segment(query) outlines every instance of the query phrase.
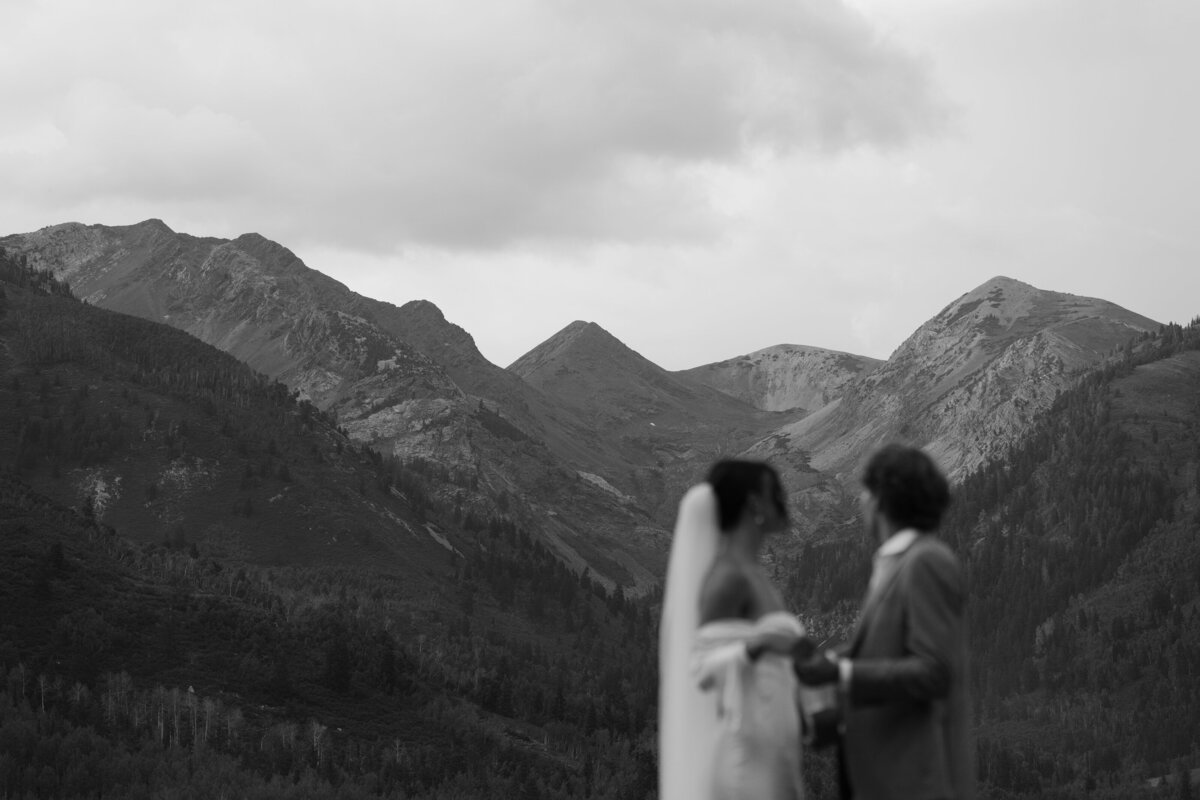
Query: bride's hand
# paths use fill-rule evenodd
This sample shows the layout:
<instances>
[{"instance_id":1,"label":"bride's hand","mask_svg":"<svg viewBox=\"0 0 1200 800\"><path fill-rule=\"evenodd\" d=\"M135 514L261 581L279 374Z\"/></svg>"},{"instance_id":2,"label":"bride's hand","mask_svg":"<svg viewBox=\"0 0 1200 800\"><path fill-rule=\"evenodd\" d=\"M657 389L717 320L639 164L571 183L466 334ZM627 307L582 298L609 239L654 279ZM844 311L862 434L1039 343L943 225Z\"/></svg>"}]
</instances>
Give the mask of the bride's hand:
<instances>
[{"instance_id":1,"label":"bride's hand","mask_svg":"<svg viewBox=\"0 0 1200 800\"><path fill-rule=\"evenodd\" d=\"M799 638L795 633L776 631L760 633L746 642L746 652L751 661L757 660L762 654L768 651L782 655L790 655Z\"/></svg>"}]
</instances>

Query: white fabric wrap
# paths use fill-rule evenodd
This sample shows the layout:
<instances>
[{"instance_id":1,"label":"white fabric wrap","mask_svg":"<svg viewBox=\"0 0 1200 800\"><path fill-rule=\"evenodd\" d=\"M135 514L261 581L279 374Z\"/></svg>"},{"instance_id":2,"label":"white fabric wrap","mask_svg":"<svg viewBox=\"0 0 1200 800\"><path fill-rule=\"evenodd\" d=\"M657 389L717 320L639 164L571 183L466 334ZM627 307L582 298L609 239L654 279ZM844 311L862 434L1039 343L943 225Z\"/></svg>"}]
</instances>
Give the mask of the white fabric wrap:
<instances>
[{"instance_id":1,"label":"white fabric wrap","mask_svg":"<svg viewBox=\"0 0 1200 800\"><path fill-rule=\"evenodd\" d=\"M723 720L723 726L735 730L741 729L745 678L748 669L752 668L745 645L764 634L778 634L799 637L804 634L804 626L793 616L785 612L772 612L755 621L735 620L716 620L705 625L697 631L690 660L690 672L697 687L704 691L716 692L718 717ZM765 653L760 658L777 657L772 653Z\"/></svg>"}]
</instances>

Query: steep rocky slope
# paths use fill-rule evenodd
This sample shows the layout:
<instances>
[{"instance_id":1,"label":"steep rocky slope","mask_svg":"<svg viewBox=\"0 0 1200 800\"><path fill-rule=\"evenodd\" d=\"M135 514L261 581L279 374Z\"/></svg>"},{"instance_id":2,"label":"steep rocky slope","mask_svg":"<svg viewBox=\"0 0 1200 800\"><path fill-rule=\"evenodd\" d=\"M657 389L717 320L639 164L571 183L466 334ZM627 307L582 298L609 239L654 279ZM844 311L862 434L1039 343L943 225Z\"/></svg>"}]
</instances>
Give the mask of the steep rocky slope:
<instances>
[{"instance_id":1,"label":"steep rocky slope","mask_svg":"<svg viewBox=\"0 0 1200 800\"><path fill-rule=\"evenodd\" d=\"M545 442L550 450L583 473L598 473L627 490L624 465L611 442L592 426L514 373L491 363L479 351L472 336L462 328L447 319L436 305L426 300L413 300L399 307L367 298L359 298L361 314L374 321L380 328L417 349L438 363L461 389L471 395L487 399L487 405L507 418L512 424Z\"/></svg>"},{"instance_id":2,"label":"steep rocky slope","mask_svg":"<svg viewBox=\"0 0 1200 800\"><path fill-rule=\"evenodd\" d=\"M814 411L837 399L854 381L870 373L883 362L877 359L840 352L791 344L782 344L716 363L704 365L675 373L681 376L710 387L767 411Z\"/></svg>"},{"instance_id":3,"label":"steep rocky slope","mask_svg":"<svg viewBox=\"0 0 1200 800\"><path fill-rule=\"evenodd\" d=\"M907 339L887 362L851 386L844 396L804 419L784 427L755 447L754 452L765 454L780 448L805 452L812 468L847 481L872 449L889 440L904 440L926 446L955 478L1007 450L1051 404L1057 394L1136 335L1159 328L1158 323L1106 301L1042 290L1006 277L996 277L954 301Z\"/></svg>"},{"instance_id":4,"label":"steep rocky slope","mask_svg":"<svg viewBox=\"0 0 1200 800\"><path fill-rule=\"evenodd\" d=\"M177 234L157 219L135 225L111 228L70 223L0 240L0 244L27 254L32 266L49 270L72 285L74 293L91 304L172 325L235 356L257 370L287 384L318 405L352 413L344 398L367 395L382 382L416 400L452 402L463 394L436 364L407 344L387 336L367 319L349 312L351 294L345 286L305 266L292 252L258 235L249 233L230 241Z\"/></svg>"}]
</instances>

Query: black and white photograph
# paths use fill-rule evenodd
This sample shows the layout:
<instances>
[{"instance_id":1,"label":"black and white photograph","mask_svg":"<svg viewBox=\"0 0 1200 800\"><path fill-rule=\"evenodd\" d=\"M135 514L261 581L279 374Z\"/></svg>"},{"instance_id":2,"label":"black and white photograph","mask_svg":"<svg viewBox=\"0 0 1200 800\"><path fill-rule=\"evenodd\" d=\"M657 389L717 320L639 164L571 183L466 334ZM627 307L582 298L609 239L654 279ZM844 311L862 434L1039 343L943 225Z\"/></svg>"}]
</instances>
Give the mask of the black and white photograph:
<instances>
[{"instance_id":1,"label":"black and white photograph","mask_svg":"<svg viewBox=\"0 0 1200 800\"><path fill-rule=\"evenodd\" d=\"M1200 5L1190 0L349 0L345 1L0 0L0 798L16 800L484 800L1189 800L1200 795L1200 64Z\"/></svg>"}]
</instances>

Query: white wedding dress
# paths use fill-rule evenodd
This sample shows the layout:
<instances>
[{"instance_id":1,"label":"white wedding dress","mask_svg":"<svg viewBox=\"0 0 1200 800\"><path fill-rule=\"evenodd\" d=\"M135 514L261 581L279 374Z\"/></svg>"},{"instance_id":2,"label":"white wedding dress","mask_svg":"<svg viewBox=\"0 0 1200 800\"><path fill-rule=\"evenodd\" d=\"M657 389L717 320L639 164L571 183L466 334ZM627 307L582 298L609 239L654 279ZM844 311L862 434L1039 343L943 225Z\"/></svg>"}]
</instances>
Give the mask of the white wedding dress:
<instances>
[{"instance_id":1,"label":"white wedding dress","mask_svg":"<svg viewBox=\"0 0 1200 800\"><path fill-rule=\"evenodd\" d=\"M802 796L800 764L800 726L796 695L797 689L790 658L768 652L752 663L745 655L746 638L765 629L803 634L803 625L792 615L781 611L768 614L755 621L728 619L699 626L699 600L702 583L715 555L719 535L715 497L710 486L702 484L689 491L681 503L669 563L660 634L660 800L799 800Z\"/></svg>"}]
</instances>

